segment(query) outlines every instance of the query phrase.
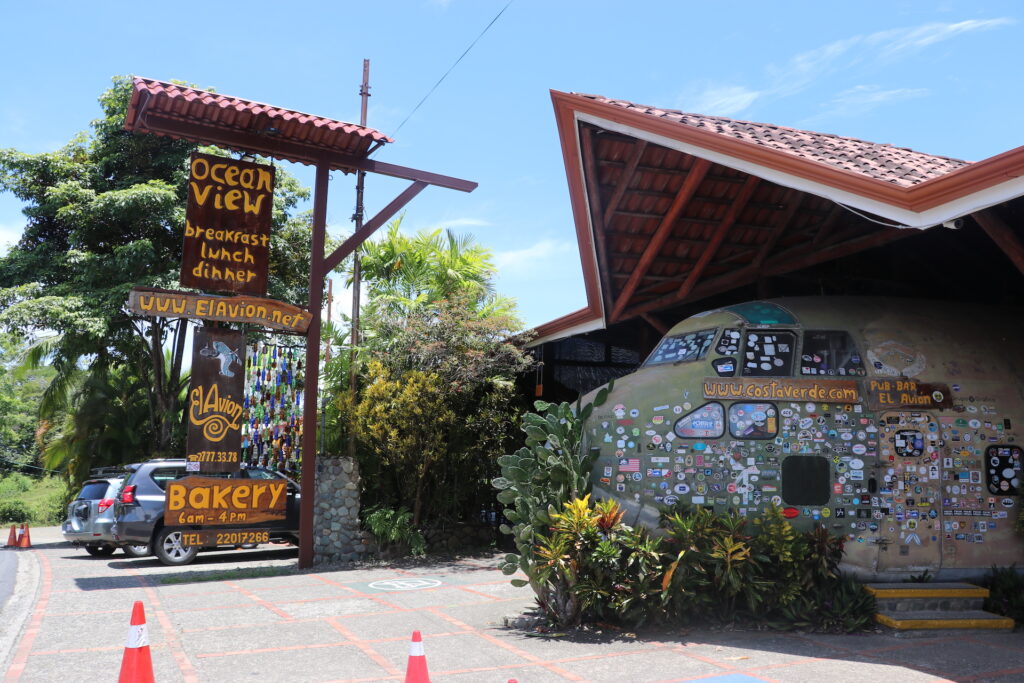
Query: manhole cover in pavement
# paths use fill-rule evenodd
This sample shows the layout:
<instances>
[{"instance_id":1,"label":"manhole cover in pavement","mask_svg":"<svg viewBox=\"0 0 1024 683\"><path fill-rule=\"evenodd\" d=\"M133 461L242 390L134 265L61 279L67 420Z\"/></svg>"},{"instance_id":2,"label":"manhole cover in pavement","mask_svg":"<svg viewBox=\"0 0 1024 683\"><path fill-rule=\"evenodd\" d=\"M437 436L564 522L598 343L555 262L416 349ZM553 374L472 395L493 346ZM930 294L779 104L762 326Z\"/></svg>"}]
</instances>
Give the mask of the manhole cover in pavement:
<instances>
[{"instance_id":1,"label":"manhole cover in pavement","mask_svg":"<svg viewBox=\"0 0 1024 683\"><path fill-rule=\"evenodd\" d=\"M368 584L369 588L384 591L400 591L417 590L436 587L442 585L441 581L434 579L425 579L411 578L409 579L396 579L376 581Z\"/></svg>"}]
</instances>

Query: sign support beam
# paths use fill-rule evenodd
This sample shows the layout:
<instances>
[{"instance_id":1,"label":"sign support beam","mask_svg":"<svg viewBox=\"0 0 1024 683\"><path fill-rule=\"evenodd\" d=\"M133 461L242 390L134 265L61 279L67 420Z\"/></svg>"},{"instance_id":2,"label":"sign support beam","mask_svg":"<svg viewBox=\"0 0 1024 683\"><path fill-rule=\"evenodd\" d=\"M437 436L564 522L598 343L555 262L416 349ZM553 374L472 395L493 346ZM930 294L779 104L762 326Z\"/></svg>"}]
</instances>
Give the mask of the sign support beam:
<instances>
[{"instance_id":1,"label":"sign support beam","mask_svg":"<svg viewBox=\"0 0 1024 683\"><path fill-rule=\"evenodd\" d=\"M314 518L316 490L315 486L318 425L318 404L322 295L326 275L324 253L328 192L330 169L326 163L319 163L316 168L312 225L312 234L309 288L309 308L312 318L307 330L303 416L303 439L302 443L299 554L299 568L312 567L314 555Z\"/></svg>"}]
</instances>

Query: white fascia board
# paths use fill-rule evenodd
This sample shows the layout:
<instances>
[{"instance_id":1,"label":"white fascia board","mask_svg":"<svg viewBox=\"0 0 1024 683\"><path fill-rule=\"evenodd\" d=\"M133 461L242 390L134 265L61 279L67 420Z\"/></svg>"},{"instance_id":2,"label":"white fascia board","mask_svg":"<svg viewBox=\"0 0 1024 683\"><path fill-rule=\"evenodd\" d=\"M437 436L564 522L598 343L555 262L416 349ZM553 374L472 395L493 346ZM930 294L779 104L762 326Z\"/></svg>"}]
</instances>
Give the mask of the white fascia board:
<instances>
[{"instance_id":1,"label":"white fascia board","mask_svg":"<svg viewBox=\"0 0 1024 683\"><path fill-rule=\"evenodd\" d=\"M768 180L776 184L827 198L837 203L886 218L900 225L894 226L924 229L934 227L945 222L1024 195L1024 176L1014 178L971 194L921 212L912 211L874 200L801 177L786 173L718 152L584 113L576 112L576 120L588 123L685 153Z\"/></svg>"},{"instance_id":2,"label":"white fascia board","mask_svg":"<svg viewBox=\"0 0 1024 683\"><path fill-rule=\"evenodd\" d=\"M590 321L584 322L565 329L542 337L538 337L530 341L525 347L531 348L541 344L584 333L606 328L605 322L603 317L597 317Z\"/></svg>"},{"instance_id":3,"label":"white fascia board","mask_svg":"<svg viewBox=\"0 0 1024 683\"><path fill-rule=\"evenodd\" d=\"M587 223L591 236L589 256L592 262L598 290L598 300L596 304L601 312L600 321L602 329L605 325L606 317L603 299L601 295L603 284L596 249L597 238L594 228L594 224L589 197L589 191L583 166L582 151L582 142L580 138L580 128L577 122L574 126L574 133L577 139L577 149L579 153L575 162L578 166L578 171L582 180L582 187L587 218Z\"/></svg>"}]
</instances>

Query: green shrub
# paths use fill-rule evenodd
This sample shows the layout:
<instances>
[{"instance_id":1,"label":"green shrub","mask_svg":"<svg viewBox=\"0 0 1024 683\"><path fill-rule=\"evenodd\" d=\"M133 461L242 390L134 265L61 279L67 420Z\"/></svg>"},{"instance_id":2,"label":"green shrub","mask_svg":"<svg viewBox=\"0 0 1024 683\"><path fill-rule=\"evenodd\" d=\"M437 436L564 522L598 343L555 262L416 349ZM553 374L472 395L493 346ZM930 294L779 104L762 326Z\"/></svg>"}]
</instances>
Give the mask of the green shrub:
<instances>
[{"instance_id":1,"label":"green shrub","mask_svg":"<svg viewBox=\"0 0 1024 683\"><path fill-rule=\"evenodd\" d=\"M45 526L51 526L60 525L66 517L67 513L67 506L64 500L65 496L59 492L54 492L42 500L32 507L31 512L31 523L36 525Z\"/></svg>"},{"instance_id":2,"label":"green shrub","mask_svg":"<svg viewBox=\"0 0 1024 683\"><path fill-rule=\"evenodd\" d=\"M32 479L24 474L16 473L12 473L0 478L0 500L8 498L16 497L29 491L32 486Z\"/></svg>"},{"instance_id":3,"label":"green shrub","mask_svg":"<svg viewBox=\"0 0 1024 683\"><path fill-rule=\"evenodd\" d=\"M28 508L20 501L14 500L0 501L0 523L27 523L31 521L31 514Z\"/></svg>"},{"instance_id":4,"label":"green shrub","mask_svg":"<svg viewBox=\"0 0 1024 683\"><path fill-rule=\"evenodd\" d=\"M1013 618L1018 626L1024 625L1024 576L1016 568L1015 564L1008 567L997 568L993 566L989 574L982 583L991 591L989 597L985 600L984 609L995 613Z\"/></svg>"},{"instance_id":5,"label":"green shrub","mask_svg":"<svg viewBox=\"0 0 1024 683\"><path fill-rule=\"evenodd\" d=\"M395 509L380 507L371 507L365 514L364 521L379 543L386 548L390 545L392 549L400 545L406 545L414 556L421 556L425 554L426 542L421 532L412 525L412 513L405 508Z\"/></svg>"},{"instance_id":6,"label":"green shrub","mask_svg":"<svg viewBox=\"0 0 1024 683\"><path fill-rule=\"evenodd\" d=\"M566 402L557 405L541 401L534 402L537 413L524 413L520 427L526 435L525 446L512 454L500 456L497 460L502 475L492 480L492 484L498 491L497 500L506 506L502 513L510 524L501 524L502 533L512 535L518 552L506 555L502 570L507 576L522 570L528 579L513 579L513 585L530 585L543 609L555 623L569 624L578 622L580 612L564 576L558 572L545 570L550 560L539 557L538 550L546 532L565 504L586 496L590 490L590 473L598 451L583 453L583 426L595 407L603 404L613 385L600 389L592 403L573 408Z\"/></svg>"}]
</instances>

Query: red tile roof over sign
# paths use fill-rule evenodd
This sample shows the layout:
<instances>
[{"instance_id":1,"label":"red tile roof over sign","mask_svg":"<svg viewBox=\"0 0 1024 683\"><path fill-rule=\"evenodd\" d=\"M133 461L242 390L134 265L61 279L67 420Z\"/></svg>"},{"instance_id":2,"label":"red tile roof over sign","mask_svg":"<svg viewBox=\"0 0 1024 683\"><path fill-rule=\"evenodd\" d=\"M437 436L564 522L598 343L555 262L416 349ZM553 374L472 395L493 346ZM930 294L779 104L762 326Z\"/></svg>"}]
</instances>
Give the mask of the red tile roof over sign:
<instances>
[{"instance_id":1,"label":"red tile roof over sign","mask_svg":"<svg viewBox=\"0 0 1024 683\"><path fill-rule=\"evenodd\" d=\"M969 165L968 161L921 153L910 149L829 134L795 129L771 124L749 122L714 116L687 113L675 110L647 106L601 96L573 93L587 99L663 119L781 151L801 158L849 171L904 187L910 187Z\"/></svg>"},{"instance_id":2,"label":"red tile roof over sign","mask_svg":"<svg viewBox=\"0 0 1024 683\"><path fill-rule=\"evenodd\" d=\"M360 156L365 154L371 145L387 143L393 140L375 129L273 106L253 101L151 79L136 77L133 82L134 90L125 123L127 129L146 131L146 119L150 114L244 133L262 135L272 139ZM290 160L310 163L307 159L294 158Z\"/></svg>"}]
</instances>

